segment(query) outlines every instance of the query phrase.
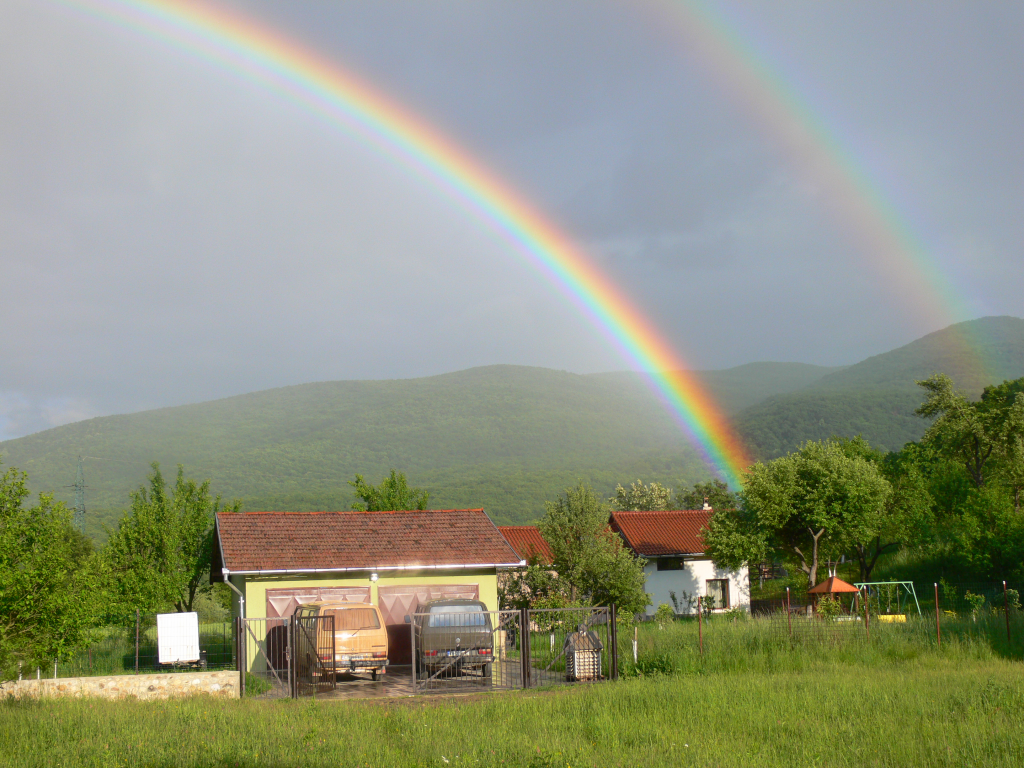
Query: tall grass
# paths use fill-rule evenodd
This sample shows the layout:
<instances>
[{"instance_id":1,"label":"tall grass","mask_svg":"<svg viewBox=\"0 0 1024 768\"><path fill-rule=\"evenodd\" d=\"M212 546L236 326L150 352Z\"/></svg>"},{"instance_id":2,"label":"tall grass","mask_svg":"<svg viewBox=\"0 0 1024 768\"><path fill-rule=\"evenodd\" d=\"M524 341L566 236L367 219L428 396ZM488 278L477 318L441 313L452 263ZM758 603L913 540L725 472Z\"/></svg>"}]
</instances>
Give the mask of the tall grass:
<instances>
[{"instance_id":1,"label":"tall grass","mask_svg":"<svg viewBox=\"0 0 1024 768\"><path fill-rule=\"evenodd\" d=\"M752 672L767 674L804 671L823 664L885 666L914 659L933 660L937 663L1024 659L1024 617L1018 612L1011 613L1009 641L1004 614L985 611L977 616L944 614L941 618L941 646L937 643L934 616L908 617L906 623L886 624L870 619L867 630L861 621L829 623L801 616L762 618L716 616L699 627L695 620L674 621L660 628L653 621L639 626L637 666L633 665L631 631L620 632L620 667L625 675L668 673L698 674ZM703 655L700 650L699 631L703 636Z\"/></svg>"},{"instance_id":2,"label":"tall grass","mask_svg":"<svg viewBox=\"0 0 1024 768\"><path fill-rule=\"evenodd\" d=\"M1012 766L1020 765L1024 745L1024 619L1014 615L1009 644L1002 614L943 617L943 643L935 643L934 624L925 619L890 625L872 623L870 637L856 621L834 624L794 617L792 638L786 620L714 618L703 626L704 654L699 653L696 621L643 625L639 630L638 665L632 665L631 631L620 635L624 681L458 698L361 701L226 701L203 698L164 702L81 700L0 702L0 754L7 765L197 766L215 768L234 766L632 766Z\"/></svg>"},{"instance_id":3,"label":"tall grass","mask_svg":"<svg viewBox=\"0 0 1024 768\"><path fill-rule=\"evenodd\" d=\"M542 691L532 690L462 699L415 699L383 702L233 701L202 699L155 703L66 700L0 704L0 751L9 766L74 765L133 766L435 766L458 765L575 766L865 766L1016 766L1024 752L1024 675L1019 664L992 659L964 665L957 659L938 659L927 665L918 660L882 667L830 664L799 672L669 676Z\"/></svg>"}]
</instances>

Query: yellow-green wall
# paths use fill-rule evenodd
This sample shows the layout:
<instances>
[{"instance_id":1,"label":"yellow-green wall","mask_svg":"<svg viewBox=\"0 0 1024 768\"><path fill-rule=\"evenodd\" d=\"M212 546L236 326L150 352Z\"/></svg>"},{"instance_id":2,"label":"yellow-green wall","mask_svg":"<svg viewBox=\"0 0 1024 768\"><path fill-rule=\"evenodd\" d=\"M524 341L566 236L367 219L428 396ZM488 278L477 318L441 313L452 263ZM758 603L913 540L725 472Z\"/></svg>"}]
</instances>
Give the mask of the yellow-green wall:
<instances>
[{"instance_id":1,"label":"yellow-green wall","mask_svg":"<svg viewBox=\"0 0 1024 768\"><path fill-rule=\"evenodd\" d=\"M370 581L368 572L311 575L307 577L287 576L246 576L244 589L246 617L261 617L266 615L266 593L268 589L283 589L316 586L322 587L369 586L371 603L378 604L378 587L397 586L413 584L467 584L474 583L479 585L479 597L491 611L499 610L498 601L496 569L478 569L438 570L379 572L379 579L375 582Z\"/></svg>"}]
</instances>

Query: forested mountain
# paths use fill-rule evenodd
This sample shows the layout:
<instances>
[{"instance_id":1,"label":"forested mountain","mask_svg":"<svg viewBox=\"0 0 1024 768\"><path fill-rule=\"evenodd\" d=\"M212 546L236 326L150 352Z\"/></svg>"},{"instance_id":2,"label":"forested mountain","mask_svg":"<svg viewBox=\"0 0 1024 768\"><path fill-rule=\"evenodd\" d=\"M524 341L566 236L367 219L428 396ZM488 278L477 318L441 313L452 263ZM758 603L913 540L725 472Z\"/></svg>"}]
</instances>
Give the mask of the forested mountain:
<instances>
[{"instance_id":1,"label":"forested mountain","mask_svg":"<svg viewBox=\"0 0 1024 768\"><path fill-rule=\"evenodd\" d=\"M580 478L588 479L603 494L610 494L616 483L643 477L676 486L706 478L708 470L638 373L579 375L539 368L492 366L427 378L386 381L343 381L292 386L193 405L91 419L0 444L4 462L29 472L32 490L52 491L70 503L78 455L84 456L88 532L98 535L128 503L128 491L144 482L150 461L159 461L168 476L180 462L190 476L213 478L213 492L243 500L246 509L346 509L353 498L347 482L358 472L375 483L393 467L406 473L411 484L430 490L432 507L484 507L497 520L510 523L532 520L543 514L543 503ZM802 387L836 370L810 365L765 363L700 374L731 413L776 393Z\"/></svg>"},{"instance_id":2,"label":"forested mountain","mask_svg":"<svg viewBox=\"0 0 1024 768\"><path fill-rule=\"evenodd\" d=\"M484 507L500 523L537 520L546 501L580 478L590 481L601 495L610 495L615 485L640 478L677 487L709 477L701 459L640 374L626 373L580 375L545 369L514 366L491 366L420 379L315 383L263 391L205 403L92 419L0 443L3 464L27 470L33 491L51 491L70 504L78 455L84 457L88 532L102 537L102 524L111 525L128 503L128 492L145 481L150 461L159 461L168 477L182 463L190 477L213 478L213 492L242 500L246 509L346 509L354 499L347 483L357 473L376 483L393 467L406 473L411 484L429 490L434 507ZM877 446L892 449L920 436L927 424L913 413L923 396L914 382L942 370L976 397L984 384L1024 376L1024 321L1013 318L989 318L951 327L893 351L842 369L799 364L759 363L697 374L736 423L757 457L777 456L808 439L860 433Z\"/></svg>"},{"instance_id":3,"label":"forested mountain","mask_svg":"<svg viewBox=\"0 0 1024 768\"><path fill-rule=\"evenodd\" d=\"M892 451L921 436L928 424L914 413L923 400L921 389L914 383L938 372L949 374L958 387L977 399L986 385L1024 376L1024 320L1011 317L992 317L961 323L928 335L909 344L825 376L802 389L769 397L735 416L736 427L756 457L765 459L783 455L808 440L860 434L875 446Z\"/></svg>"}]
</instances>

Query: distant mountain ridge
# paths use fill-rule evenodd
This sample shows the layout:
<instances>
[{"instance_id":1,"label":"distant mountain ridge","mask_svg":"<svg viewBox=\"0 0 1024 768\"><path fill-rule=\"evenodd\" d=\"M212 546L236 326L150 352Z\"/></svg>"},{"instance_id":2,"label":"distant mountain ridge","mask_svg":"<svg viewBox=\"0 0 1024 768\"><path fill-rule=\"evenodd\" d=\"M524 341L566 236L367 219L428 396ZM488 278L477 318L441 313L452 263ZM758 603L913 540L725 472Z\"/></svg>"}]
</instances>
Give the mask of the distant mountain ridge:
<instances>
[{"instance_id":1,"label":"distant mountain ridge","mask_svg":"<svg viewBox=\"0 0 1024 768\"><path fill-rule=\"evenodd\" d=\"M875 446L894 451L908 442L921 438L928 424L914 413L924 397L916 382L939 372L948 374L960 389L976 399L986 385L1024 376L1024 319L1002 316L964 322L927 335L904 346L824 376L802 389L769 397L735 415L734 424L756 458L773 458L793 450L805 441L860 434Z\"/></svg>"},{"instance_id":2,"label":"distant mountain ridge","mask_svg":"<svg viewBox=\"0 0 1024 768\"><path fill-rule=\"evenodd\" d=\"M406 472L411 484L431 491L431 506L451 508L484 507L497 522L511 524L537 520L545 503L579 478L591 482L600 495L610 495L615 485L640 478L677 487L708 478L708 469L642 374L626 372L582 375L540 368L498 365L419 379L323 382L262 391L209 402L88 420L0 443L3 463L29 472L32 491L51 491L70 504L77 457L86 457L87 532L99 536L128 503L128 492L144 482L151 461L159 461L168 476L180 462L191 477L212 478L213 491L227 498L241 498L246 509L348 509L353 498L347 482L359 473L375 483L392 468ZM1024 319L988 318L931 334L909 345L841 369L793 363L753 363L722 371L693 372L731 417L756 457L776 456L808 439L862 433L874 444L893 449L920 436L927 424L912 413L922 400L914 381L942 369L975 395L985 383L1024 376ZM990 357L984 373L964 355L964 334Z\"/></svg>"}]
</instances>

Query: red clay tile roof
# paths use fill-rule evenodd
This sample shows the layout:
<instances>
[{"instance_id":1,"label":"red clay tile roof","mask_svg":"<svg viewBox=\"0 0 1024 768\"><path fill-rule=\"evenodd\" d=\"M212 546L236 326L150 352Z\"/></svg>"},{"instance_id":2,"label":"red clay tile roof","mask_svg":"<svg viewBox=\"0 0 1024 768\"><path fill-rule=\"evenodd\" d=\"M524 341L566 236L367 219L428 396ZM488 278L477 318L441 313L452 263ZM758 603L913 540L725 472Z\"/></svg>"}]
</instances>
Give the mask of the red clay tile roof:
<instances>
[{"instance_id":1,"label":"red clay tile roof","mask_svg":"<svg viewBox=\"0 0 1024 768\"><path fill-rule=\"evenodd\" d=\"M499 526L499 530L508 543L521 558L528 561L535 555L542 564L550 564L554 561L550 547L536 526Z\"/></svg>"},{"instance_id":2,"label":"red clay tile roof","mask_svg":"<svg viewBox=\"0 0 1024 768\"><path fill-rule=\"evenodd\" d=\"M521 561L482 509L457 510L378 512L267 512L219 513L216 520L219 543L215 545L214 569L225 568L232 572L363 569L367 570L414 566L519 565Z\"/></svg>"},{"instance_id":3,"label":"red clay tile roof","mask_svg":"<svg viewBox=\"0 0 1024 768\"><path fill-rule=\"evenodd\" d=\"M635 511L616 511L611 514L610 527L622 536L626 544L638 554L646 557L666 555L702 554L704 550L702 531L706 526L712 514L711 510L682 510L676 511L641 512Z\"/></svg>"}]
</instances>

